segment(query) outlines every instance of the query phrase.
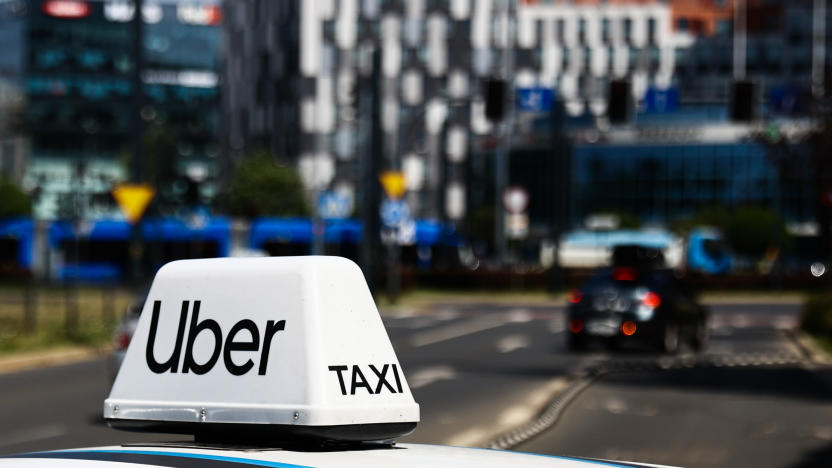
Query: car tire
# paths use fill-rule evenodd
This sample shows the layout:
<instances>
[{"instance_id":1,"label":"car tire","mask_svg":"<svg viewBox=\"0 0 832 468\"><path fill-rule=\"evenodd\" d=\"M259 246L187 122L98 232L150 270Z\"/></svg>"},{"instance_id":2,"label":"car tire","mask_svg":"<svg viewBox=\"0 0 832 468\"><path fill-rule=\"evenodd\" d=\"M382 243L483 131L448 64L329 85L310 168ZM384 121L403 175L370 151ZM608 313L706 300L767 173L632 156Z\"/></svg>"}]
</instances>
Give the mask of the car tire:
<instances>
[{"instance_id":1,"label":"car tire","mask_svg":"<svg viewBox=\"0 0 832 468\"><path fill-rule=\"evenodd\" d=\"M667 354L674 354L679 350L680 334L678 323L666 322L661 335L660 347L663 352Z\"/></svg>"},{"instance_id":2,"label":"car tire","mask_svg":"<svg viewBox=\"0 0 832 468\"><path fill-rule=\"evenodd\" d=\"M585 350L587 346L587 342L586 337L576 334L570 334L566 337L566 346L569 351L581 351Z\"/></svg>"},{"instance_id":3,"label":"car tire","mask_svg":"<svg viewBox=\"0 0 832 468\"><path fill-rule=\"evenodd\" d=\"M703 351L707 343L709 337L708 334L708 328L706 323L703 319L697 323L694 333L692 337L691 344L695 351Z\"/></svg>"}]
</instances>

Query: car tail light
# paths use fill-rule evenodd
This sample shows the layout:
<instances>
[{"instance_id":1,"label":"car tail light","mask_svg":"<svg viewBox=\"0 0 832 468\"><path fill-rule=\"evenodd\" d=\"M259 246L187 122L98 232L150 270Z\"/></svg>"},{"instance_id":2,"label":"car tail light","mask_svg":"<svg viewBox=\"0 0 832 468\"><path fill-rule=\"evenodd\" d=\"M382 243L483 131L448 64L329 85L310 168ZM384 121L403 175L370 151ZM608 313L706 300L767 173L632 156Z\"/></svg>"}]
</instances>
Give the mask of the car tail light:
<instances>
[{"instance_id":1,"label":"car tail light","mask_svg":"<svg viewBox=\"0 0 832 468\"><path fill-rule=\"evenodd\" d=\"M619 267L613 269L612 274L614 280L619 281L635 281L637 278L637 273L635 269L627 267Z\"/></svg>"},{"instance_id":2,"label":"car tail light","mask_svg":"<svg viewBox=\"0 0 832 468\"><path fill-rule=\"evenodd\" d=\"M641 302L646 306L653 308L658 308L661 303L661 297L657 294L653 292L647 292Z\"/></svg>"},{"instance_id":3,"label":"car tail light","mask_svg":"<svg viewBox=\"0 0 832 468\"><path fill-rule=\"evenodd\" d=\"M621 330L623 334L627 336L631 336L635 334L637 329L637 327L635 323L631 321L625 321L621 326Z\"/></svg>"},{"instance_id":4,"label":"car tail light","mask_svg":"<svg viewBox=\"0 0 832 468\"><path fill-rule=\"evenodd\" d=\"M116 335L114 342L115 342L115 346L117 350L126 350L130 343L131 339L131 335L125 332L121 332Z\"/></svg>"},{"instance_id":5,"label":"car tail light","mask_svg":"<svg viewBox=\"0 0 832 468\"><path fill-rule=\"evenodd\" d=\"M582 331L583 329L583 324L582 320L578 319L571 319L569 322L569 328L570 332L574 333L578 333Z\"/></svg>"},{"instance_id":6,"label":"car tail light","mask_svg":"<svg viewBox=\"0 0 832 468\"><path fill-rule=\"evenodd\" d=\"M583 296L582 292L576 289L572 289L567 295L568 301L573 304L576 304L581 302L583 298Z\"/></svg>"}]
</instances>

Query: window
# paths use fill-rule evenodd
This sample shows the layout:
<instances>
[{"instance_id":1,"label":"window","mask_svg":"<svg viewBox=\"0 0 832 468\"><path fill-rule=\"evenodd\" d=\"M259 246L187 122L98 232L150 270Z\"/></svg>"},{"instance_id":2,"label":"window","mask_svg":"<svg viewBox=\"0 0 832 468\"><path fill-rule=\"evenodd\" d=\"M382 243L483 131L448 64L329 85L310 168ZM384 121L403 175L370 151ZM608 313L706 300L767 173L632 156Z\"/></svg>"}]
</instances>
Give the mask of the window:
<instances>
[{"instance_id":1,"label":"window","mask_svg":"<svg viewBox=\"0 0 832 468\"><path fill-rule=\"evenodd\" d=\"M602 20L601 26L602 30L602 41L608 44L611 40L610 29L610 21L607 17Z\"/></svg>"},{"instance_id":2,"label":"window","mask_svg":"<svg viewBox=\"0 0 832 468\"><path fill-rule=\"evenodd\" d=\"M721 35L731 35L733 28L733 24L731 19L719 19L716 23L716 34Z\"/></svg>"}]
</instances>

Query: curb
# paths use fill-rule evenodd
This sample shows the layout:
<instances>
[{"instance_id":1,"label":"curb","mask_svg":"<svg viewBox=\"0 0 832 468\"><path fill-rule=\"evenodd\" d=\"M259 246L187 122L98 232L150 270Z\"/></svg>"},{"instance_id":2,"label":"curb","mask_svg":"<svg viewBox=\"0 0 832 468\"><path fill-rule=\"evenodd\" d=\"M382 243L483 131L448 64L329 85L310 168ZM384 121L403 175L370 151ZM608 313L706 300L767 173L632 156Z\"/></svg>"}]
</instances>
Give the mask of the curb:
<instances>
[{"instance_id":1,"label":"curb","mask_svg":"<svg viewBox=\"0 0 832 468\"><path fill-rule=\"evenodd\" d=\"M744 305L765 303L772 305L800 305L804 303L805 299L803 296L797 295L725 295L717 293L714 294L702 293L699 302L703 305Z\"/></svg>"},{"instance_id":2,"label":"curb","mask_svg":"<svg viewBox=\"0 0 832 468\"><path fill-rule=\"evenodd\" d=\"M76 363L90 360L107 355L110 351L110 347L78 347L62 348L50 350L22 353L11 356L0 358L0 375L42 368Z\"/></svg>"},{"instance_id":3,"label":"curb","mask_svg":"<svg viewBox=\"0 0 832 468\"><path fill-rule=\"evenodd\" d=\"M574 376L562 390L556 393L542 411L533 419L517 427L494 438L485 444L483 448L502 450L509 450L533 438L556 425L562 414L571 403L585 390L593 383L604 375L604 372L595 372L582 375Z\"/></svg>"},{"instance_id":4,"label":"curb","mask_svg":"<svg viewBox=\"0 0 832 468\"><path fill-rule=\"evenodd\" d=\"M810 335L803 331L798 329L788 331L788 333L800 350L811 363L819 365L832 366L832 357L813 340Z\"/></svg>"}]
</instances>

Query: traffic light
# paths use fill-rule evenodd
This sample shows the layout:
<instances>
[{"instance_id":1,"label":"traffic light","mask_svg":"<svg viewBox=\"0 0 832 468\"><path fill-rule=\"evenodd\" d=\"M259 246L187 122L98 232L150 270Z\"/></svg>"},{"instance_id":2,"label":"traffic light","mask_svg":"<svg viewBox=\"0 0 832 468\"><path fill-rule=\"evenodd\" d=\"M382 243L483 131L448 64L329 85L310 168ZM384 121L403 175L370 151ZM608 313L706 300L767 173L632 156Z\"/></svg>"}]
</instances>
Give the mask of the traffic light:
<instances>
[{"instance_id":1,"label":"traffic light","mask_svg":"<svg viewBox=\"0 0 832 468\"><path fill-rule=\"evenodd\" d=\"M751 122L754 118L754 101L755 87L753 82L746 80L738 80L733 83L731 91L731 104L730 112L731 120L737 122Z\"/></svg>"},{"instance_id":2,"label":"traffic light","mask_svg":"<svg viewBox=\"0 0 832 468\"><path fill-rule=\"evenodd\" d=\"M489 79L485 81L485 87L484 91L485 97L485 114L487 119L492 122L498 122L502 120L505 114L506 102L506 81L501 79Z\"/></svg>"},{"instance_id":3,"label":"traffic light","mask_svg":"<svg viewBox=\"0 0 832 468\"><path fill-rule=\"evenodd\" d=\"M611 124L622 124L628 122L630 107L630 82L627 80L612 80L610 84L608 107L608 117Z\"/></svg>"}]
</instances>

